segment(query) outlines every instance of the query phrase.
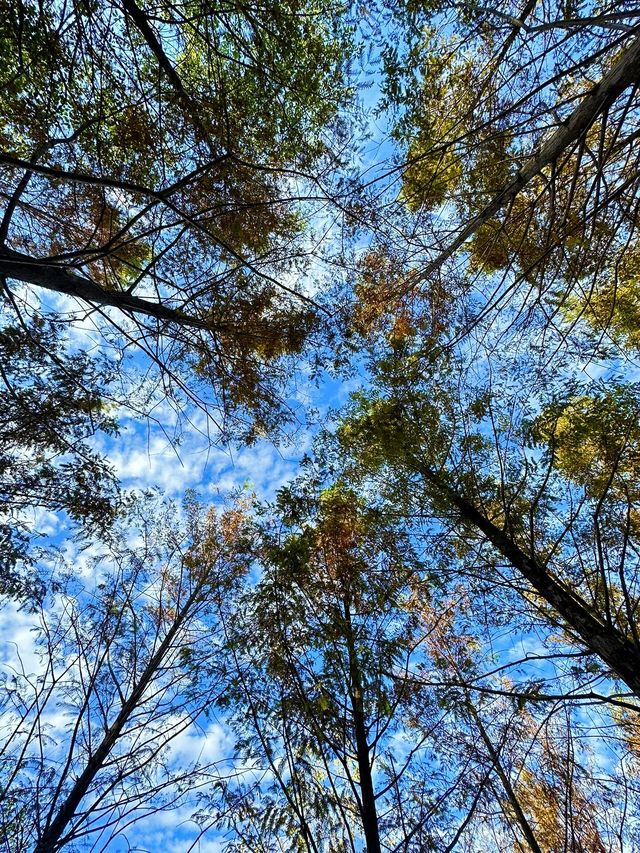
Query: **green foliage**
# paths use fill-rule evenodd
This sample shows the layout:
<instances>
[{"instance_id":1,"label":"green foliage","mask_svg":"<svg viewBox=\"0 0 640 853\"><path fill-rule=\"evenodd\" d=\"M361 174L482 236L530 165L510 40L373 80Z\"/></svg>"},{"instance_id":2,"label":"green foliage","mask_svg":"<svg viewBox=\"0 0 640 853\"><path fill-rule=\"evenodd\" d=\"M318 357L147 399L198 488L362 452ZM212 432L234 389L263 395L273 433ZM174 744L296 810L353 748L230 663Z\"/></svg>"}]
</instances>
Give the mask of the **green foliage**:
<instances>
[{"instance_id":1,"label":"green foliage","mask_svg":"<svg viewBox=\"0 0 640 853\"><path fill-rule=\"evenodd\" d=\"M18 779L4 794L0 823L20 850L81 776L76 773L168 637L172 653L131 707L133 752L116 751L69 813L100 828L136 800L144 807L143 781L164 779L169 763L149 744L163 718L173 738L176 708L185 727L220 716L235 736L234 770L193 767L202 794L194 820L227 834L224 850L344 853L363 848L367 784L384 849L404 851L528 847L601 849L601 837L627 843L630 733L614 744L606 702L630 703L629 693L612 696L617 676L637 695L639 657L640 400L625 358L639 347L637 219L637 92L630 84L595 112L592 122L515 189L508 186L570 121L578 106L637 38L636 10L575 4L488 7L444 0L359 6L355 34L345 5L302 0L259 6L197 2L40 4L0 2L0 155L6 207L0 230L0 274L9 318L0 333L0 578L3 592L25 597L34 580L19 567L33 554L26 513L36 508L64 512L94 540L109 530L122 503L112 471L96 450L102 435L117 437L115 385L129 395L150 358L162 371L158 394L143 380L148 413L161 396L189 418L192 405L224 415L219 435L250 441L275 433L289 415L282 403L296 360L331 343L365 387L322 433L302 476L279 492L272 507L244 501L224 512L204 511L193 494L159 521L146 503L120 518L140 533L135 542L111 532L110 571L94 590L79 589L70 567L55 609L41 608L41 648L53 676L0 681L0 699L21 710L4 766ZM398 146L384 168L370 161L371 139L356 154L367 167L366 189L347 170L357 128L346 123L353 43L364 32L385 63L384 105L396 121L385 144ZM30 317L71 306L82 274L96 289L82 298L111 352L139 345L144 357L113 363L74 350L61 322ZM46 726L28 728L42 695L56 702L61 669L70 762L48 754ZM332 273L353 283L352 295L302 283L319 243ZM610 739L601 780L585 745L598 724ZM615 809L613 792L624 807L617 832L603 803ZM191 796L189 776L175 788L177 806ZM55 301L34 303L36 287L57 291ZM317 211L320 240L305 232ZM344 346L326 333L345 328ZM332 241L335 212L345 227ZM104 555L89 566L99 576ZM612 363L609 341L621 346Z\"/></svg>"},{"instance_id":2,"label":"green foliage","mask_svg":"<svg viewBox=\"0 0 640 853\"><path fill-rule=\"evenodd\" d=\"M432 53L425 47L425 61L423 73L423 89L421 93L421 108L415 112L416 130L409 143L407 154L407 164L403 172L402 196L410 210L415 211L421 208L432 209L453 198L462 179L464 167L457 153L455 141L459 131L452 102L455 98L457 108L465 90L465 79L469 74L471 65L457 57L455 47L448 53Z\"/></svg>"},{"instance_id":3,"label":"green foliage","mask_svg":"<svg viewBox=\"0 0 640 853\"><path fill-rule=\"evenodd\" d=\"M105 531L113 520L119 501L117 484L110 465L91 445L91 438L98 433L117 435L117 424L109 409L108 396L113 367L103 359L93 360L84 353L67 353L63 325L35 319L30 325L4 327L0 332L0 471L0 506L4 544L1 566L3 592L21 592L20 575L15 574L16 562L26 554L25 511L35 508L63 511L90 531Z\"/></svg>"},{"instance_id":4,"label":"green foliage","mask_svg":"<svg viewBox=\"0 0 640 853\"><path fill-rule=\"evenodd\" d=\"M637 389L629 385L612 385L593 391L590 395L570 396L545 408L533 424L533 435L538 441L547 445L552 463L566 477L584 488L587 493L595 497L604 496L610 489L613 494L626 495L635 499L640 496L640 432L638 426L640 406Z\"/></svg>"},{"instance_id":5,"label":"green foliage","mask_svg":"<svg viewBox=\"0 0 640 853\"><path fill-rule=\"evenodd\" d=\"M623 349L640 350L640 317L638 310L640 295L640 251L635 242L633 245L621 247L609 261L607 268L598 276L595 282L589 280L588 286L568 294L561 294L561 310L569 323L574 324L576 320L584 320L593 330L594 336L600 339L604 336L621 345Z\"/></svg>"},{"instance_id":6,"label":"green foliage","mask_svg":"<svg viewBox=\"0 0 640 853\"><path fill-rule=\"evenodd\" d=\"M437 406L424 398L404 403L398 398L372 397L359 393L354 396L354 405L349 415L339 426L338 435L342 446L357 457L367 470L374 470L388 463L402 463L410 458L420 458L434 462L442 448L441 413Z\"/></svg>"},{"instance_id":7,"label":"green foliage","mask_svg":"<svg viewBox=\"0 0 640 853\"><path fill-rule=\"evenodd\" d=\"M308 211L301 206L316 173L330 166L337 176L344 161L342 111L349 100L348 67L352 34L342 2L322 6L293 2L252 9L241 6L161 3L155 11L133 0L116 9L110 2L44 7L22 0L1 9L0 50L7 61L0 63L2 176L8 202L0 229L0 248L19 252L35 260L53 259L44 281L22 276L20 264L11 270L15 279L69 294L77 292L67 274L82 274L97 285L96 303L114 305L144 327L139 348L162 371L165 390L182 409L187 397L249 437L272 430L288 418L281 398L292 362L310 344L319 345L317 305L285 283L303 275L308 250L304 241ZM99 325L111 343L129 349L132 340L113 313L116 335L107 317Z\"/></svg>"},{"instance_id":8,"label":"green foliage","mask_svg":"<svg viewBox=\"0 0 640 853\"><path fill-rule=\"evenodd\" d=\"M431 268L429 253L436 251L444 263L454 245L452 269L467 272L485 294L504 276L505 304L525 299L532 307L539 295L549 305L560 292L563 311L571 321L583 316L595 330L625 346L635 347L633 293L636 215L624 212L636 208L636 187L630 162L634 160L635 108L628 80L622 91L611 92L611 102L603 112L596 111L578 138L566 139L566 149L544 163L538 158L571 124L569 119L612 68L634 49L633 39L619 41L609 29L607 14L616 14L613 7L590 4L575 11L575 19L568 25L566 5L539 6L508 3L489 9L474 3L445 2L394 4L396 29L386 55L386 103L395 110L395 137L403 144L401 201L418 228L406 231L408 240L429 249L425 257L409 252L408 270L415 265L417 289L426 289L442 264ZM430 268L429 284L420 278L420 266Z\"/></svg>"}]
</instances>

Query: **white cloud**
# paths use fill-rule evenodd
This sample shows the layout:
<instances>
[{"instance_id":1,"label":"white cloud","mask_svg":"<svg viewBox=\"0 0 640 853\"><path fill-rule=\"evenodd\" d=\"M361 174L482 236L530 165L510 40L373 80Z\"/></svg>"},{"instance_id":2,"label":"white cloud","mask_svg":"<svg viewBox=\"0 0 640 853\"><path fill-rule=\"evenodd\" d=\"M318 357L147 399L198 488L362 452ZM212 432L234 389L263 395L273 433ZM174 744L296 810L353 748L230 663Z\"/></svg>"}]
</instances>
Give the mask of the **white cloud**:
<instances>
[{"instance_id":1,"label":"white cloud","mask_svg":"<svg viewBox=\"0 0 640 853\"><path fill-rule=\"evenodd\" d=\"M221 762L233 756L234 740L232 733L217 722L210 722L205 729L194 726L184 730L172 741L171 750L171 765L185 767L191 764L198 763L202 765L217 762Z\"/></svg>"}]
</instances>

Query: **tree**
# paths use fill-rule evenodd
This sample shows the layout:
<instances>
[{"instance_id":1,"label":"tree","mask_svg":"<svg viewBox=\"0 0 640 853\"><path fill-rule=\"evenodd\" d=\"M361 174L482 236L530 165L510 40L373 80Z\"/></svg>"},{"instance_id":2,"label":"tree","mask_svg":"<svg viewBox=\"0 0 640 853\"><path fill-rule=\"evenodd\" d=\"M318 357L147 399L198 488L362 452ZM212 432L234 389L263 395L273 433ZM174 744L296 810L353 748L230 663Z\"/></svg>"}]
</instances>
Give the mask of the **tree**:
<instances>
[{"instance_id":1,"label":"tree","mask_svg":"<svg viewBox=\"0 0 640 853\"><path fill-rule=\"evenodd\" d=\"M198 406L215 422L216 439L256 439L292 416L283 399L293 357L300 355L311 335L317 355L323 311L306 293L303 281L309 221L317 204L326 204L343 157L339 154L348 90L345 70L350 47L345 8L340 3L317 8L296 3L258 9L194 2L145 5L133 1L44 6L21 0L1 8L0 161L3 207L0 223L0 285L4 331L33 370L39 377L31 390L21 389L26 361L20 362L21 377L5 374L2 385L13 398L4 417L11 420L19 408L21 427L10 435L2 465L3 495L13 492L3 530L18 544L20 533L14 510L21 503L66 509L74 519L96 522L98 500L105 522L114 481L107 465L82 440L101 428L115 436L118 411L151 417L155 406L168 399L186 421ZM37 456L38 474L50 483L47 496L26 477L17 484L15 470ZM88 502L78 501L76 486L90 482ZM97 362L78 351L100 351ZM25 550L16 543L14 557Z\"/></svg>"},{"instance_id":2,"label":"tree","mask_svg":"<svg viewBox=\"0 0 640 853\"><path fill-rule=\"evenodd\" d=\"M616 836L623 850L628 831L624 813L611 808L616 797L622 802L630 793L626 781L608 775L588 746L595 732L609 732L616 712L608 713L595 694L581 694L578 687L569 688L572 676L551 662L562 657L557 643L534 680L527 682L535 670L535 656L515 661L494 653L491 660L486 652L499 644L499 633L515 636L508 626L516 619L488 616L480 627L473 609L509 603L504 591L492 602L492 594L467 584L464 593L451 602L443 617L429 604L415 604L423 620L435 668L396 674L401 681L410 683L417 721L423 721L434 690L449 714L440 738L448 744L437 747L452 763L466 761L465 774L472 777L473 783L456 791L466 815L444 849L470 849L480 833L486 844L489 836L497 849L520 851L568 851L617 849L612 841ZM567 685L567 693L546 694L546 685ZM623 758L610 753L610 762Z\"/></svg>"},{"instance_id":3,"label":"tree","mask_svg":"<svg viewBox=\"0 0 640 853\"><path fill-rule=\"evenodd\" d=\"M267 398L261 383L275 377L267 364L286 352L297 352L313 322L313 302L281 279L291 277L302 254L295 241L302 228L300 203L308 190L292 188L292 180L312 173L315 181L328 164L336 165L324 135L345 95L341 74L347 43L338 7L328 7L321 18L296 7L260 11L165 4L154 13L128 1L122 8L112 3L44 10L25 2L9 7L3 15L3 169L6 204L0 234L2 272L6 279L73 297L100 323L107 306L119 310L108 315L112 329L167 367L166 377L213 380L218 402L261 410ZM319 97L327 88L335 98Z\"/></svg>"},{"instance_id":4,"label":"tree","mask_svg":"<svg viewBox=\"0 0 640 853\"><path fill-rule=\"evenodd\" d=\"M431 532L403 519L390 495L362 488L362 482L340 479L327 486L326 456L320 455L306 468L306 476L280 494L275 508L256 517L256 565L242 591L218 602L225 630L227 690L217 703L238 736L237 748L246 769L244 777L224 783L205 795L200 818L204 825L227 825L225 850L350 850L391 849L399 851L477 849L477 838L492 838L497 849L571 851L616 849L612 838L631 839L636 815L611 805L631 795L630 780L623 777L624 747L612 749L604 762L588 748L597 731L610 743L621 713L637 714L637 707L622 694L608 694L598 666L583 665L570 637L551 636L547 615L517 604L522 592L482 576L480 560L447 547L448 534L433 516ZM512 646L534 629L548 651L514 660ZM330 469L341 464L333 449Z\"/></svg>"},{"instance_id":5,"label":"tree","mask_svg":"<svg viewBox=\"0 0 640 853\"><path fill-rule=\"evenodd\" d=\"M176 739L198 727L223 686L215 674L220 645L210 600L231 590L245 568L242 509L204 514L192 500L186 507L187 517L184 525L175 521L175 507L154 508L149 499L130 511L122 536L90 559L82 582L70 566L58 577L55 598L44 601L37 612L34 657L26 648L10 650L11 640L6 641L1 691L2 731L0 754L2 781L1 833L3 850L49 853L83 841L105 845L139 821L166 809L174 809L194 801L197 791L234 771L223 756L182 760L171 752ZM138 545L127 544L135 525L138 529ZM30 659L39 663L34 671Z\"/></svg>"},{"instance_id":6,"label":"tree","mask_svg":"<svg viewBox=\"0 0 640 853\"><path fill-rule=\"evenodd\" d=\"M406 670L410 662L421 657L422 642L408 598L430 590L429 570L420 564L410 542L393 523L341 481L322 487L313 468L299 483L279 494L276 506L266 517L258 518L257 556L261 572L259 581L223 607L230 685L221 702L239 737L238 746L255 774L241 788L231 783L212 798L209 813L225 815L232 834L227 850L271 850L283 845L286 849L307 851L381 849L421 850L428 846L439 805L426 771L425 738L409 730L405 709L410 695L393 678L392 669Z\"/></svg>"},{"instance_id":7,"label":"tree","mask_svg":"<svg viewBox=\"0 0 640 853\"><path fill-rule=\"evenodd\" d=\"M622 318L629 299L629 272L635 269L638 186L637 137L638 11L605 3L567 9L563 4L487 7L472 3L445 3L396 4L396 37L383 47L387 71L386 104L396 109L394 136L403 149L377 183L376 204L386 199L386 220L376 236L376 249L402 262L390 290L398 300L441 298L442 275L449 286L447 318L455 313L454 298L469 300L463 335L484 318L503 328L506 306L514 306L508 323L566 322L565 335L580 317L592 321L601 335L626 336L631 322ZM389 291L367 289L364 302L384 311Z\"/></svg>"},{"instance_id":8,"label":"tree","mask_svg":"<svg viewBox=\"0 0 640 853\"><path fill-rule=\"evenodd\" d=\"M626 21L627 11L598 6L570 17L559 9L528 4L522 12L448 3L398 9L412 20L402 56L395 47L387 50L387 101L402 106L394 134L407 145L407 158L399 161L401 217L384 230L365 257L357 287L354 330L369 346L373 389L359 398L339 430L345 451L354 453L354 468L394 479L404 513L423 511L423 505L456 519L463 548L489 546L497 561L506 559L542 603L638 695L637 590L635 582L634 388L597 388L579 373L579 360L609 359L612 351L600 345L606 333L628 345L633 315L623 304L633 286L638 169L633 143L637 130L637 30ZM602 370L610 377L618 365L608 360ZM399 222L405 246L393 234Z\"/></svg>"},{"instance_id":9,"label":"tree","mask_svg":"<svg viewBox=\"0 0 640 853\"><path fill-rule=\"evenodd\" d=\"M484 542L523 579L539 601L551 607L548 618L557 619L639 697L638 646L635 524L637 491L633 483L636 442L637 401L635 391L626 388L545 408L531 426L521 412L533 404L534 376L521 373L513 384L466 386L454 370L448 377L437 362L431 375L420 373L421 359L409 360L406 353L387 359L380 374L379 394L361 395L338 430L344 451L353 455L355 470L394 481L398 503L409 516L426 505L458 520L454 536L467 543ZM550 444L542 457L533 446L545 434Z\"/></svg>"},{"instance_id":10,"label":"tree","mask_svg":"<svg viewBox=\"0 0 640 853\"><path fill-rule=\"evenodd\" d=\"M364 388L323 436L304 476L250 520L237 508L217 520L188 505L188 523L143 521L143 545L112 537L107 551L114 570L96 590L68 577L36 592L43 674L17 662L14 682L4 683L7 789L0 815L8 847L42 852L126 832L128 823L157 809L185 806L201 832L224 831L229 851L396 851L504 849L575 853L637 846L638 808L626 805L638 785L635 721L640 705L638 395L628 363L636 346L639 10L617 5L482 7L474 3L385 4L358 10L361 27L377 31L386 67L385 107L394 111L395 158L360 196L346 171L351 145L345 112L353 36L345 8L299 3L262 7L101 0L47 9L21 1L0 23L4 65L0 165L5 182L0 258L5 316L0 414L2 499L9 521L5 588L22 595L29 585L14 565L26 552L25 508L64 510L92 536L104 535L124 506L111 470L92 445L94 433L116 434L119 408L146 414L165 396L189 418L195 404L221 419L221 434L249 439L274 431L287 415L282 400L290 358L306 351L338 317L348 333L331 354L366 370ZM327 209L362 228L351 315L299 281L313 246L308 223L319 212L323 252L331 253ZM171 740L214 709L236 732L235 776L208 763L173 765ZM67 733L48 728L54 702L65 701ZM588 751L596 733L607 754Z\"/></svg>"},{"instance_id":11,"label":"tree","mask_svg":"<svg viewBox=\"0 0 640 853\"><path fill-rule=\"evenodd\" d=\"M498 607L506 626L512 610L536 633L552 630L584 685L593 679L631 698L640 696L637 612L636 449L637 391L625 361L633 356L637 231L637 12L604 6L568 10L530 4L519 10L446 3L400 7L411 22L406 48L387 48L387 102L399 105L395 135L406 147L379 181L376 203L387 200L379 230L360 267L351 330L368 349L368 385L338 422L338 442L366 493L384 493L415 537L430 535L435 547L456 556L446 570L472 596L483 590L477 621ZM470 827L478 810L492 816L501 799L507 834L516 849L611 849L611 829L602 818L606 792L585 795L591 780L571 788L577 778L548 780L557 745L540 751L538 766L515 769L496 701L485 716L477 697L508 695L523 706L540 698L540 683L521 689L480 681L476 672L449 673L448 684L458 683L462 713L484 747L476 751L487 772L476 771L476 793L466 805ZM508 849L504 833L496 837L496 849ZM601 374L599 383L589 379L590 368ZM493 598L484 590L493 583L499 592ZM573 692L550 691L559 701ZM424 693L439 683L431 677Z\"/></svg>"},{"instance_id":12,"label":"tree","mask_svg":"<svg viewBox=\"0 0 640 853\"><path fill-rule=\"evenodd\" d=\"M3 594L9 592L22 597L38 596L39 592L36 585L17 570L18 563L28 561L27 548L30 534L24 525L25 511L36 507L66 511L70 516L83 523L87 531L104 531L113 519L119 502L118 487L108 463L91 448L87 441L97 431L114 435L116 424L106 405L110 382L109 368L100 360L79 352L66 359L59 356L64 331L59 323L36 320L29 326L8 326L0 331L0 499L2 554L0 558L0 582Z\"/></svg>"}]
</instances>

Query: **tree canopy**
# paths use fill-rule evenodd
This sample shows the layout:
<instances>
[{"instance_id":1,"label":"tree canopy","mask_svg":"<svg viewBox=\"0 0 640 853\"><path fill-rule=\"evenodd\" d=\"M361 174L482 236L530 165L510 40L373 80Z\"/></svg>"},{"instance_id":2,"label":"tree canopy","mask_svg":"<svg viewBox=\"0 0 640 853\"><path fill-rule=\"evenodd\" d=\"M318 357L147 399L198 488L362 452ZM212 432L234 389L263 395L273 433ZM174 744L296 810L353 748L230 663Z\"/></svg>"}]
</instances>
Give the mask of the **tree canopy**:
<instances>
[{"instance_id":1,"label":"tree canopy","mask_svg":"<svg viewBox=\"0 0 640 853\"><path fill-rule=\"evenodd\" d=\"M2 416L12 422L15 406L32 408L6 448L11 454L34 451L59 482L57 505L78 516L67 469L72 465L77 479L83 462L67 461L63 445L78 455L80 433L115 427L114 414L128 407L138 414L150 413L160 400L171 399L177 412L203 408L219 433L263 434L287 418L287 358L302 351L311 334L318 338L325 313L299 281L309 254L304 224L340 178L342 126L350 89L347 73L349 30L341 5L318 8L296 4L253 9L194 3L142 7L133 2L41 6L20 2L3 6L0 42L2 53L0 156L4 203L0 232L0 265L4 334L29 353L42 385L24 394L18 376L3 373L3 395L11 408ZM76 351L89 347L76 328L95 329L92 348L100 349L100 364ZM48 414L62 391L68 396L72 417ZM40 433L56 432L55 448ZM120 378L107 389L105 382L113 372ZM46 393L52 402L39 409L38 402ZM45 503L32 488L28 500ZM58 374L48 379L51 358ZM41 330L55 328L55 340Z\"/></svg>"},{"instance_id":2,"label":"tree canopy","mask_svg":"<svg viewBox=\"0 0 640 853\"><path fill-rule=\"evenodd\" d=\"M16 0L0 8L0 625L0 846L12 853L175 849L275 853L627 852L640 847L640 448L639 413L640 12L631 3L579 2L482 5L466 0L237 4L127 0L40 4ZM194 477L162 457L172 495L129 475L145 427L148 458L154 429L163 434L165 453L198 434L203 455Z\"/></svg>"}]
</instances>

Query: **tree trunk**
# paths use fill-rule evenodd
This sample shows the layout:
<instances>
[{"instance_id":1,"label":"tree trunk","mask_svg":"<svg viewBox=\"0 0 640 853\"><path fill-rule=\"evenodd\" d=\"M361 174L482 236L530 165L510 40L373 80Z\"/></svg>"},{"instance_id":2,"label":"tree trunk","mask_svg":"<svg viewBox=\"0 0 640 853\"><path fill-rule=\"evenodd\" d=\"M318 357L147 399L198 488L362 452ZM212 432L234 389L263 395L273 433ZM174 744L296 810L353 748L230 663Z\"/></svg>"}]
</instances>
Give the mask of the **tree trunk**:
<instances>
[{"instance_id":1,"label":"tree trunk","mask_svg":"<svg viewBox=\"0 0 640 853\"><path fill-rule=\"evenodd\" d=\"M494 768L500 780L515 815L516 820L520 827L533 853L543 853L538 843L532 828L521 806L516 793L512 786L508 775L502 765L498 751L495 747L467 693L467 708L476 725L491 759Z\"/></svg>"},{"instance_id":2,"label":"tree trunk","mask_svg":"<svg viewBox=\"0 0 640 853\"><path fill-rule=\"evenodd\" d=\"M6 248L0 251L0 276L10 278L41 287L59 293L76 297L92 305L114 307L128 314L142 314L162 321L175 323L183 326L204 329L210 328L206 322L165 305L140 298L126 292L107 290L88 278L57 264L39 260Z\"/></svg>"},{"instance_id":3,"label":"tree trunk","mask_svg":"<svg viewBox=\"0 0 640 853\"><path fill-rule=\"evenodd\" d=\"M378 821L371 767L369 746L367 740L366 723L363 705L362 686L359 666L354 641L349 600L345 596L344 605L350 681L349 690L355 736L361 795L361 815L367 848L367 853L381 853Z\"/></svg>"},{"instance_id":4,"label":"tree trunk","mask_svg":"<svg viewBox=\"0 0 640 853\"><path fill-rule=\"evenodd\" d=\"M461 496L436 473L427 469L422 469L421 473L430 484L457 509L463 519L476 527L528 582L543 599L554 608L564 621L580 638L588 650L602 659L616 676L620 678L640 700L640 648L620 631L600 618L579 595L565 585L533 557L525 553L515 541L486 517L469 501Z\"/></svg>"}]
</instances>

